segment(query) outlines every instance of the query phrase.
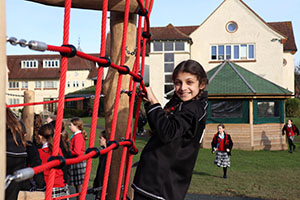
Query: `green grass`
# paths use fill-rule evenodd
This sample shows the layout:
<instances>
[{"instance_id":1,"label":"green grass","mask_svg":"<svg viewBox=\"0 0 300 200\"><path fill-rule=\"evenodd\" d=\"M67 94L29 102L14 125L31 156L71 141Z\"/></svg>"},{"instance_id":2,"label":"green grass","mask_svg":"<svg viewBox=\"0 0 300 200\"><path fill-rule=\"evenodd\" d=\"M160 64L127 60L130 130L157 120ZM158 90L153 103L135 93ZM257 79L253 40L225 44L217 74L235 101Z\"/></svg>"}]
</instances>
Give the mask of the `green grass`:
<instances>
[{"instance_id":1,"label":"green grass","mask_svg":"<svg viewBox=\"0 0 300 200\"><path fill-rule=\"evenodd\" d=\"M192 181L189 189L189 193L202 194L207 194L248 197L270 199L283 199L294 200L299 199L300 193L300 143L296 143L297 147L296 151L292 155L286 151L245 151L233 149L231 160L231 166L228 170L228 179L222 179L222 168L219 168L213 164L216 155L211 153L210 149L200 149L196 165L194 169ZM89 185L91 186L96 173L98 163L98 159L93 159ZM140 152L149 138L144 136L139 136L136 141L136 145ZM139 160L140 153L133 157L133 163ZM296 125L299 123L298 127L300 128L300 119L293 119ZM85 123L90 123L90 119L83 119ZM101 118L98 123L105 125ZM97 138L94 146L99 146ZM90 128L85 127L85 129L89 134ZM101 130L97 129L96 138ZM88 146L88 142L86 142L86 147ZM147 125L145 129L149 129Z\"/></svg>"}]
</instances>

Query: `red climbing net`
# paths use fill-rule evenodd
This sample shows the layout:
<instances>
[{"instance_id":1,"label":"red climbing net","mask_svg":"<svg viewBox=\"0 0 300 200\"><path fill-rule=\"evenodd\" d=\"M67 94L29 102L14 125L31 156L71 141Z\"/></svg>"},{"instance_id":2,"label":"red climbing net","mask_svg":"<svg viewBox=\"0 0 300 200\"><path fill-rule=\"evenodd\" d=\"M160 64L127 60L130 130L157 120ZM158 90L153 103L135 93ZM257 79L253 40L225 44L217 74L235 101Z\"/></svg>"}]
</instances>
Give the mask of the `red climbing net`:
<instances>
[{"instance_id":1,"label":"red climbing net","mask_svg":"<svg viewBox=\"0 0 300 200\"><path fill-rule=\"evenodd\" d=\"M132 125L133 111L135 100L137 85L138 81L140 84L139 89L145 92L147 92L143 81L146 47L146 43L151 39L149 18L154 0L146 1L145 6L142 0L137 0L139 6L138 19L136 57L132 71L126 66L124 66L125 60L128 21L129 15L130 0L126 0L125 4L123 32L122 39L120 65L111 62L109 58L105 57L106 39L106 23L108 8L108 0L103 0L102 11L101 44L100 53L100 57L95 57L76 50L74 46L69 44L69 28L70 20L71 0L65 0L63 46L58 46L50 45L40 42L35 41L28 46L32 49L43 51L47 50L59 52L62 55L59 92L58 100L23 104L7 105L7 107L26 106L58 102L53 148L52 156L57 157L59 152L60 134L62 125L64 106L64 101L75 101L84 99L80 98L65 99L65 91L66 75L68 63L68 57L76 56L96 62L99 64L96 87L94 98L94 102L89 142L89 147L84 155L75 158L67 159L63 158L50 161L43 165L31 168L32 174L20 169L19 174L23 173L23 177L28 178L45 170L50 168L50 173L45 195L46 200L52 199L52 191L55 175L55 167L64 164L69 165L81 162L87 160L87 165L83 184L81 192L54 199L63 199L78 196L80 196L80 200L84 200L86 196L92 163L92 159L103 154L107 154L107 158L103 183L102 188L101 199L105 199L107 188L112 155L112 150L120 146L123 146L121 162L118 179L116 195L116 200L120 199L122 181L124 182L123 200L126 200L129 182L130 170L132 162L132 154L137 153L137 149L134 144L136 136L137 122L141 100L141 96L138 97L137 103L137 107L134 126L133 130L131 129ZM95 136L97 124L99 105L102 83L103 68L108 66L113 67L119 71L111 130L110 137L111 145L101 151L94 147ZM127 74L131 76L129 88L131 93L129 103L129 112L125 139L119 142L115 141L115 135L117 123L118 110L121 91L122 77ZM140 55L142 55L141 64L141 74L138 74L140 63ZM144 26L142 29L143 19L144 21ZM124 181L123 181L123 174L125 174Z\"/></svg>"}]
</instances>

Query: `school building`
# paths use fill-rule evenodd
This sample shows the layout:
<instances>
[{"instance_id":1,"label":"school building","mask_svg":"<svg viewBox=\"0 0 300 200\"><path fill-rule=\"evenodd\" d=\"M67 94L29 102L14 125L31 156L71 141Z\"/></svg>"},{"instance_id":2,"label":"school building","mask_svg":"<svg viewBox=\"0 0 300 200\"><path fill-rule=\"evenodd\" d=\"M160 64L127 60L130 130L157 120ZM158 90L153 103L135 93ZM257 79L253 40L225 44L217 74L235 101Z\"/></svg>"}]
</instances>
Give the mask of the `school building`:
<instances>
[{"instance_id":1,"label":"school building","mask_svg":"<svg viewBox=\"0 0 300 200\"><path fill-rule=\"evenodd\" d=\"M194 59L201 63L207 72L210 82L207 88L209 96L208 119L203 144L204 148L209 148L213 136L217 131L217 123L224 123L227 131L231 134L234 144L234 148L249 150L265 149L270 150L286 149L285 137L281 136L281 129L285 120L284 100L294 96L294 55L297 49L294 39L292 22L266 22L246 4L241 0L224 0L207 18L202 24L193 26L175 26L170 24L165 27L151 27L152 36L146 63L149 67L149 82L160 102L166 103L174 91L171 76L173 68L183 60Z\"/></svg>"}]
</instances>

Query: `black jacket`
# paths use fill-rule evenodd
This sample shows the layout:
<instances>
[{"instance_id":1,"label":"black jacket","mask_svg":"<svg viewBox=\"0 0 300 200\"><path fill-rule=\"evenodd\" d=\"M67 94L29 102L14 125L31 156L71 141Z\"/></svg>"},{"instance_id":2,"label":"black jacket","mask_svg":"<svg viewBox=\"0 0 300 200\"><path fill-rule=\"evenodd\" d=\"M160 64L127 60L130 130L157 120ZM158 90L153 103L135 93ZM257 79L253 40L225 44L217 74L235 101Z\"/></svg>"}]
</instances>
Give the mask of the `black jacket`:
<instances>
[{"instance_id":1,"label":"black jacket","mask_svg":"<svg viewBox=\"0 0 300 200\"><path fill-rule=\"evenodd\" d=\"M230 135L224 132L224 137L225 139L223 140L225 149L229 149L230 150L229 152L225 151L229 154L227 155L231 155L231 151L233 146L233 143ZM212 150L213 152L215 147L216 149L218 145L218 141L219 133L216 133L214 136L214 137L211 143Z\"/></svg>"},{"instance_id":2,"label":"black jacket","mask_svg":"<svg viewBox=\"0 0 300 200\"><path fill-rule=\"evenodd\" d=\"M205 127L207 112L207 93L204 93L203 97L199 100L192 100L183 102L166 116L160 104L155 104L145 108L147 113L148 122L154 134L149 140L142 152L133 183L133 187L135 191L151 199L170 200L183 200L185 196L189 186L203 135Z\"/></svg>"}]
</instances>

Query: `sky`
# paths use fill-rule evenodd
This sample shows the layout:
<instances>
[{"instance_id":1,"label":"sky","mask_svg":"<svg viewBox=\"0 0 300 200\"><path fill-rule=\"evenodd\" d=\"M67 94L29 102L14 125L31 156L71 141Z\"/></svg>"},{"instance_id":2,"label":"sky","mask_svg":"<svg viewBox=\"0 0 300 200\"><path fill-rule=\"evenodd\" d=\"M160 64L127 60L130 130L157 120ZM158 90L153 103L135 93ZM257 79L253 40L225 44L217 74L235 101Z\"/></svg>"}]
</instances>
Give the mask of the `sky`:
<instances>
[{"instance_id":1,"label":"sky","mask_svg":"<svg viewBox=\"0 0 300 200\"><path fill-rule=\"evenodd\" d=\"M51 45L55 45L59 46L62 44L63 32L63 24L64 8L49 6L22 0L6 0L6 31L8 37L15 37L19 39L24 39L28 41L33 40L41 41ZM150 18L150 26L154 27L161 26L165 26L170 23L176 26L199 25L224 1L222 0L154 0L153 8ZM300 0L242 0L263 19L267 22L292 21L296 44L299 50L295 55L295 65L300 65ZM80 9L71 9L70 32L70 38L69 43L78 46L79 42L83 52L88 53L97 53L100 51L101 11L97 11ZM39 52L17 46L13 46L7 43L7 55L26 54L41 54Z\"/></svg>"}]
</instances>

